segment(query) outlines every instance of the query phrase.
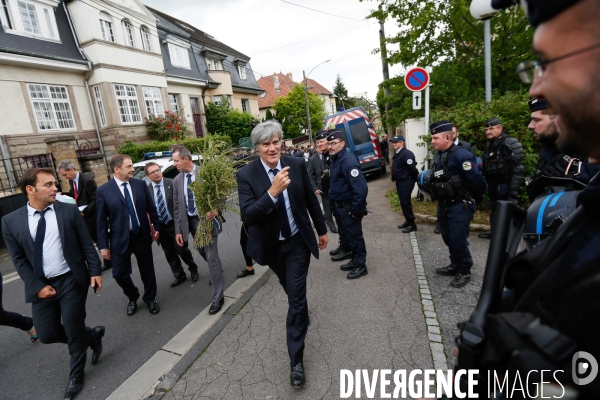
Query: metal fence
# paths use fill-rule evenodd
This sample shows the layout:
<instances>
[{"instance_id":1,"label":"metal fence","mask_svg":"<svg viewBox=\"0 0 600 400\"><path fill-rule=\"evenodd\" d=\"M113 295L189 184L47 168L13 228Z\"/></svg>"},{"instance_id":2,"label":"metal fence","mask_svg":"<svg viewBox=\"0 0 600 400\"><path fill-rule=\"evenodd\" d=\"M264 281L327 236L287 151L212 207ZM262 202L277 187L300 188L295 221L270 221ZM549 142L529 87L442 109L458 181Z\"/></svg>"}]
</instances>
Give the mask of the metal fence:
<instances>
[{"instance_id":1,"label":"metal fence","mask_svg":"<svg viewBox=\"0 0 600 400\"><path fill-rule=\"evenodd\" d=\"M18 188L20 178L27 169L32 168L49 168L56 169L54 161L51 153L43 154L28 156L0 159L0 197L9 196L17 193L16 189ZM60 180L58 180L57 185L60 185Z\"/></svg>"}]
</instances>

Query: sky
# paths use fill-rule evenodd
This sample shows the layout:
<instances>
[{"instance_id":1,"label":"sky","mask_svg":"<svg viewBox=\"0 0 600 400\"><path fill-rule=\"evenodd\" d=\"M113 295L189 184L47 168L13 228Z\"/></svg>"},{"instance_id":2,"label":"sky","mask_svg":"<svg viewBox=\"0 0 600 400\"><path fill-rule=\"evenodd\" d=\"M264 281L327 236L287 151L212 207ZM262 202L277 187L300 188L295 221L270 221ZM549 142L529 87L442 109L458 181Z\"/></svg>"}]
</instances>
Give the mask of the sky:
<instances>
[{"instance_id":1,"label":"sky","mask_svg":"<svg viewBox=\"0 0 600 400\"><path fill-rule=\"evenodd\" d=\"M364 19L379 3L369 0L288 0L178 0L141 0L145 4L186 22L209 34L223 43L250 57L250 63L257 79L264 75L271 75L275 72L291 73L294 81L301 82L303 70L313 79L332 91L338 73L347 88L350 96L366 93L369 99L375 100L378 85L383 79L380 55L371 52L379 46L379 25L377 21ZM393 20L388 20L385 25L386 37L399 31ZM401 74L400 66L390 66L390 78ZM289 2L316 10L314 11L294 5ZM331 60L321 65L325 60Z\"/></svg>"}]
</instances>

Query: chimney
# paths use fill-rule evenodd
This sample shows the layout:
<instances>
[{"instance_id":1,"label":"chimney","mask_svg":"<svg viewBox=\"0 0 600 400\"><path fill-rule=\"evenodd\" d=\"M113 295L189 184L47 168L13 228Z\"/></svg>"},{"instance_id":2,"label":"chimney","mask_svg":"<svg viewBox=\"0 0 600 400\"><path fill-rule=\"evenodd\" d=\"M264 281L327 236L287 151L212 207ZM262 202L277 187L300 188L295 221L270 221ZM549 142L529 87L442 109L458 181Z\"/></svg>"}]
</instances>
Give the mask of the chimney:
<instances>
[{"instance_id":1,"label":"chimney","mask_svg":"<svg viewBox=\"0 0 600 400\"><path fill-rule=\"evenodd\" d=\"M280 82L279 81L278 75L275 72L273 75L274 84L274 88L277 89L279 89Z\"/></svg>"},{"instance_id":2,"label":"chimney","mask_svg":"<svg viewBox=\"0 0 600 400\"><path fill-rule=\"evenodd\" d=\"M291 72L288 72L286 75L289 79L293 81L292 74Z\"/></svg>"}]
</instances>

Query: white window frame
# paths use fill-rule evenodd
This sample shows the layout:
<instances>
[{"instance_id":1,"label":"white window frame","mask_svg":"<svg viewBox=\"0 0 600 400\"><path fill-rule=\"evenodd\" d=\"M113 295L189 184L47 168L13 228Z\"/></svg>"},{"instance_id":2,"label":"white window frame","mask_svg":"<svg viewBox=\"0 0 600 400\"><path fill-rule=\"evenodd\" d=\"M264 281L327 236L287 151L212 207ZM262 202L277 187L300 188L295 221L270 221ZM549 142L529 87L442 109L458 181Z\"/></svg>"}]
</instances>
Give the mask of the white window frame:
<instances>
[{"instance_id":1,"label":"white window frame","mask_svg":"<svg viewBox=\"0 0 600 400\"><path fill-rule=\"evenodd\" d=\"M238 64L238 70L240 78L240 79L245 80L247 80L246 69L246 64L240 64L242 63Z\"/></svg>"},{"instance_id":2,"label":"white window frame","mask_svg":"<svg viewBox=\"0 0 600 400\"><path fill-rule=\"evenodd\" d=\"M147 51L152 51L151 41L149 28L145 26L141 26L140 28L140 32L142 44L143 49Z\"/></svg>"},{"instance_id":3,"label":"white window frame","mask_svg":"<svg viewBox=\"0 0 600 400\"><path fill-rule=\"evenodd\" d=\"M222 96L221 95L217 95L212 97L213 103L217 105L221 105L223 100Z\"/></svg>"},{"instance_id":4,"label":"white window frame","mask_svg":"<svg viewBox=\"0 0 600 400\"><path fill-rule=\"evenodd\" d=\"M170 109L170 111L178 114L181 110L179 103L179 95L177 94L170 93L168 94Z\"/></svg>"},{"instance_id":5,"label":"white window frame","mask_svg":"<svg viewBox=\"0 0 600 400\"><path fill-rule=\"evenodd\" d=\"M108 14L101 12L99 17L99 21L101 30L101 35L103 40L111 42L115 42L115 37L112 24L112 20Z\"/></svg>"},{"instance_id":6,"label":"white window frame","mask_svg":"<svg viewBox=\"0 0 600 400\"><path fill-rule=\"evenodd\" d=\"M107 121L101 95L100 87L96 85L97 86L93 86L94 97L100 118L100 121L102 127L107 126Z\"/></svg>"},{"instance_id":7,"label":"white window frame","mask_svg":"<svg viewBox=\"0 0 600 400\"><path fill-rule=\"evenodd\" d=\"M10 5L8 0L0 0L0 20L3 26L8 30L13 30L14 28L14 24L11 13Z\"/></svg>"},{"instance_id":8,"label":"white window frame","mask_svg":"<svg viewBox=\"0 0 600 400\"><path fill-rule=\"evenodd\" d=\"M132 24L127 20L122 20L121 23L123 36L123 40L124 44L128 46L135 47L134 36L134 29Z\"/></svg>"},{"instance_id":9,"label":"white window frame","mask_svg":"<svg viewBox=\"0 0 600 400\"><path fill-rule=\"evenodd\" d=\"M226 97L229 104L229 108L232 109L234 108L233 97L232 95L227 95Z\"/></svg>"},{"instance_id":10,"label":"white window frame","mask_svg":"<svg viewBox=\"0 0 600 400\"><path fill-rule=\"evenodd\" d=\"M40 21L35 4L21 0L18 0L17 3L19 9L19 13L21 18L21 22L24 31L33 34L38 35L42 35L42 29L41 31ZM30 26L33 31L28 30L28 25Z\"/></svg>"},{"instance_id":11,"label":"white window frame","mask_svg":"<svg viewBox=\"0 0 600 400\"><path fill-rule=\"evenodd\" d=\"M250 104L249 99L241 99L242 109L242 111L246 113L250 113Z\"/></svg>"},{"instance_id":12,"label":"white window frame","mask_svg":"<svg viewBox=\"0 0 600 400\"><path fill-rule=\"evenodd\" d=\"M39 131L68 131L76 129L75 121L71 106L67 88L63 86L32 83L26 85Z\"/></svg>"},{"instance_id":13,"label":"white window frame","mask_svg":"<svg viewBox=\"0 0 600 400\"><path fill-rule=\"evenodd\" d=\"M219 60L212 58L207 57L206 59L207 65L208 70L224 70L223 65L221 60Z\"/></svg>"},{"instance_id":14,"label":"white window frame","mask_svg":"<svg viewBox=\"0 0 600 400\"><path fill-rule=\"evenodd\" d=\"M161 88L155 87L148 87L144 86L142 89L148 118L152 118L152 116L164 115L164 111L160 89Z\"/></svg>"},{"instance_id":15,"label":"white window frame","mask_svg":"<svg viewBox=\"0 0 600 400\"><path fill-rule=\"evenodd\" d=\"M120 120L123 125L139 123L142 121L136 89L134 85L116 84L114 85L116 100L117 98L117 105L119 109Z\"/></svg>"},{"instance_id":16,"label":"white window frame","mask_svg":"<svg viewBox=\"0 0 600 400\"><path fill-rule=\"evenodd\" d=\"M53 41L60 41L54 13L54 6L50 3L46 1L16 0L2 0L0 14L0 20L7 33L31 37L38 39Z\"/></svg>"},{"instance_id":17,"label":"white window frame","mask_svg":"<svg viewBox=\"0 0 600 400\"><path fill-rule=\"evenodd\" d=\"M186 69L191 69L190 65L189 54L186 48L177 45L172 43L168 43L168 46L171 63L173 66Z\"/></svg>"}]
</instances>

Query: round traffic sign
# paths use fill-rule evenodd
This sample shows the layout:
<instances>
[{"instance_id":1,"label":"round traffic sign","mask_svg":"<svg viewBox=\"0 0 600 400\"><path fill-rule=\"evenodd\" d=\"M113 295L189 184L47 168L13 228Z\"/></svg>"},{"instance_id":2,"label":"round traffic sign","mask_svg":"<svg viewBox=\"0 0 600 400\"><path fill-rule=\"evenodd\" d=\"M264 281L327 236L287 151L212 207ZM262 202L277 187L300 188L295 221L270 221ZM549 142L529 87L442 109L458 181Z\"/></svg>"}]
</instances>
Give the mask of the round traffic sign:
<instances>
[{"instance_id":1,"label":"round traffic sign","mask_svg":"<svg viewBox=\"0 0 600 400\"><path fill-rule=\"evenodd\" d=\"M407 72L404 79L407 88L412 91L420 91L427 87L429 80L429 74L424 68L418 67L414 67Z\"/></svg>"}]
</instances>

